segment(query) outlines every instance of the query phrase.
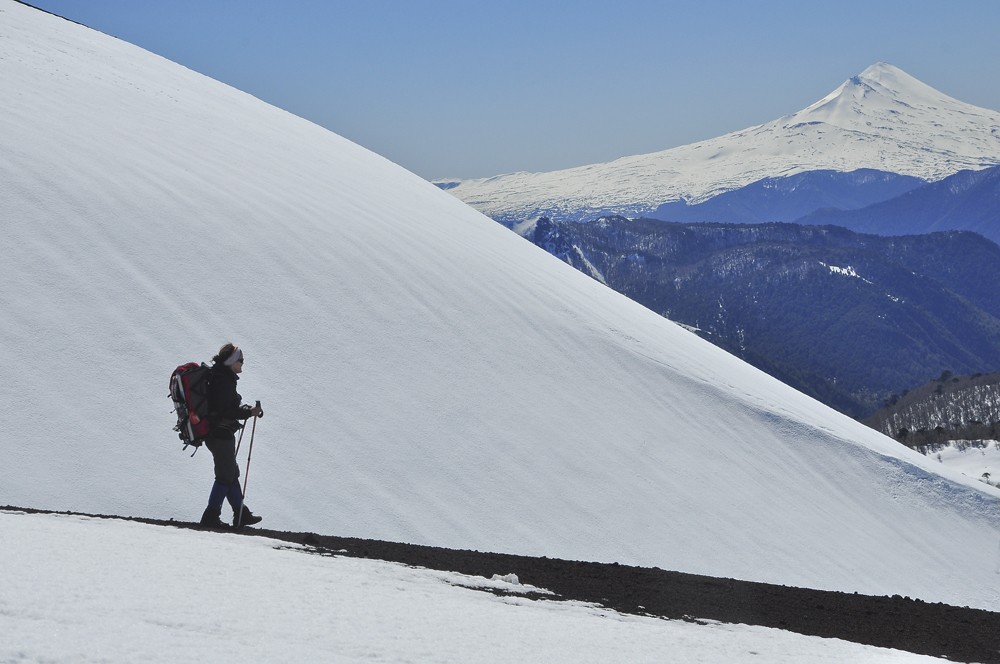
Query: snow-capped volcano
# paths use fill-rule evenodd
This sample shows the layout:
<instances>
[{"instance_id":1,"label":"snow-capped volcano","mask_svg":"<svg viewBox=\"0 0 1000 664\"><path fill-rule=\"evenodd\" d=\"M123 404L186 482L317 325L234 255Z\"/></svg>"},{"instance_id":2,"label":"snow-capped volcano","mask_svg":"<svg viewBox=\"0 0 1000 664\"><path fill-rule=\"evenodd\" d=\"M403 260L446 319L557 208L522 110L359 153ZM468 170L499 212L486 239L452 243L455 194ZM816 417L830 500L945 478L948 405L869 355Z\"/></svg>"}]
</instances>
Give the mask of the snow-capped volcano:
<instances>
[{"instance_id":1,"label":"snow-capped volcano","mask_svg":"<svg viewBox=\"0 0 1000 664\"><path fill-rule=\"evenodd\" d=\"M247 501L269 527L564 558L615 561L802 586L902 595L1000 609L995 577L1000 490L954 473L780 383L571 268L415 175L336 134L129 44L9 0L0 1L0 291L0 404L0 504L193 520L201 514L213 477L207 450L190 459L173 432L167 377L180 362L207 360L227 340L240 344L247 360L238 388L247 401L261 399L267 416L258 422Z\"/></svg>"},{"instance_id":2,"label":"snow-capped volcano","mask_svg":"<svg viewBox=\"0 0 1000 664\"><path fill-rule=\"evenodd\" d=\"M506 223L542 215L579 218L605 213L635 216L670 201L683 200L693 204L762 179L821 169L848 171L865 168L936 180L964 169L977 169L1000 163L1000 112L968 105L933 89L892 65L880 62L848 80L824 98L798 112L761 125L705 141L649 154L626 157L610 162L545 173L519 173L447 183L446 190L486 214Z\"/></svg>"}]
</instances>

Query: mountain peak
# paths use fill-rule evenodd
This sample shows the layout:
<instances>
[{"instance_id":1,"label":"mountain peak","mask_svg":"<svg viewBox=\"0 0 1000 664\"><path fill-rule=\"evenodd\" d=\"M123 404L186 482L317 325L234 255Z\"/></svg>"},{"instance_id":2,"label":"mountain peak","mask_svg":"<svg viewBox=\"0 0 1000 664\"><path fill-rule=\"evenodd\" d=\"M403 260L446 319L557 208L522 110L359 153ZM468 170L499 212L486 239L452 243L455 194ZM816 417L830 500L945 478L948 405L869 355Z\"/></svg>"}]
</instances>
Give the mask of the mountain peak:
<instances>
[{"instance_id":1,"label":"mountain peak","mask_svg":"<svg viewBox=\"0 0 1000 664\"><path fill-rule=\"evenodd\" d=\"M930 116L946 113L967 113L976 108L952 98L929 86L891 64L880 62L867 67L861 74L851 77L824 98L790 117L799 122L823 122L847 129L872 132L873 118L878 118L880 124L876 128L895 128L894 125L905 122L926 125Z\"/></svg>"},{"instance_id":2,"label":"mountain peak","mask_svg":"<svg viewBox=\"0 0 1000 664\"><path fill-rule=\"evenodd\" d=\"M894 65L884 62L878 62L866 68L861 74L851 78L849 82L858 81L885 92L900 97L933 97L948 100L954 103L963 103L943 93L928 85Z\"/></svg>"},{"instance_id":3,"label":"mountain peak","mask_svg":"<svg viewBox=\"0 0 1000 664\"><path fill-rule=\"evenodd\" d=\"M920 81L905 72L901 69L889 63L883 62L878 62L868 67L855 78L879 82L891 80L902 80L908 83L914 83L920 85L924 85Z\"/></svg>"},{"instance_id":4,"label":"mountain peak","mask_svg":"<svg viewBox=\"0 0 1000 664\"><path fill-rule=\"evenodd\" d=\"M608 213L639 217L663 204L682 200L694 204L760 180L816 170L849 171L871 169L936 181L965 169L977 170L1000 163L1000 112L963 103L931 87L891 64L879 61L847 80L820 100L799 111L764 124L703 141L658 152L548 173L519 173L448 184L452 194L506 224L545 215L560 218L591 219Z\"/></svg>"}]
</instances>

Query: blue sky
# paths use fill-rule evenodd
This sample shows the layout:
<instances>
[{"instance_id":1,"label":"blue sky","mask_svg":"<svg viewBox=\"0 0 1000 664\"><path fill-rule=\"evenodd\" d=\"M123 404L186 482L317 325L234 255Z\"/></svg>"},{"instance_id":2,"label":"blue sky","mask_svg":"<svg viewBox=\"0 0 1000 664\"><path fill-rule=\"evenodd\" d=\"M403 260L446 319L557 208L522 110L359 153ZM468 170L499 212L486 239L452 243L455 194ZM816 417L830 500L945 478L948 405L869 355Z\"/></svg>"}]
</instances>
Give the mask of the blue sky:
<instances>
[{"instance_id":1,"label":"blue sky","mask_svg":"<svg viewBox=\"0 0 1000 664\"><path fill-rule=\"evenodd\" d=\"M874 62L886 61L945 93L969 103L1000 110L1000 3L995 0L881 0L826 2L793 1L516 0L485 2L420 0L28 0L32 4L141 46L324 126L379 153L426 178L482 177L515 171L548 171L675 147L752 126L804 108Z\"/></svg>"}]
</instances>

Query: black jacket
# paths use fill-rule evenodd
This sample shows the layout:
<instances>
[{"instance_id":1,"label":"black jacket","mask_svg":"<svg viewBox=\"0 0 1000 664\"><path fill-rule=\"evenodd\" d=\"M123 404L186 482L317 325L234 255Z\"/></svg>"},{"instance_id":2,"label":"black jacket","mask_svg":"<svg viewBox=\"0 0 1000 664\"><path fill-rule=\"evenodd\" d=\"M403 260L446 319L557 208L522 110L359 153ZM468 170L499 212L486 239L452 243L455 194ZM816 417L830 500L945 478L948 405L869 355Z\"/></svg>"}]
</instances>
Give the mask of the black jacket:
<instances>
[{"instance_id":1,"label":"black jacket","mask_svg":"<svg viewBox=\"0 0 1000 664\"><path fill-rule=\"evenodd\" d=\"M208 392L208 403L209 419L212 425L212 429L208 436L232 433L242 428L242 422L250 417L251 406L242 404L242 397L237 391L237 382L240 377L228 367L220 363L216 363L211 368Z\"/></svg>"}]
</instances>

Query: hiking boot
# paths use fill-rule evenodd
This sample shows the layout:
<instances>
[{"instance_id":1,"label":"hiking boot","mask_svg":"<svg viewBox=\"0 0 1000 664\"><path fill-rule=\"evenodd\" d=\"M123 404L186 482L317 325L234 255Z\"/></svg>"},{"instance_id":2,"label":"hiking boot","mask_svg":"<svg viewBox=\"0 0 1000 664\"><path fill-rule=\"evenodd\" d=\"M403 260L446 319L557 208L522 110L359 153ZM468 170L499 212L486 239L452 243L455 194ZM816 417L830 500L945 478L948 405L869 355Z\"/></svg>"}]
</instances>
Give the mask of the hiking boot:
<instances>
[{"instance_id":1,"label":"hiking boot","mask_svg":"<svg viewBox=\"0 0 1000 664\"><path fill-rule=\"evenodd\" d=\"M239 527L253 525L262 521L262 517L254 514L244 505L242 508L242 517L240 520L234 513L233 522L233 527Z\"/></svg>"},{"instance_id":2,"label":"hiking boot","mask_svg":"<svg viewBox=\"0 0 1000 664\"><path fill-rule=\"evenodd\" d=\"M206 528L225 528L227 527L225 523L221 521L221 507L208 506L205 510L199 523L200 526Z\"/></svg>"}]
</instances>

